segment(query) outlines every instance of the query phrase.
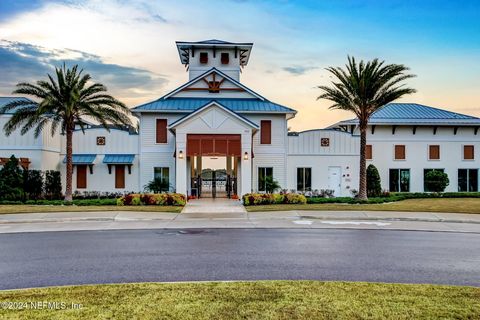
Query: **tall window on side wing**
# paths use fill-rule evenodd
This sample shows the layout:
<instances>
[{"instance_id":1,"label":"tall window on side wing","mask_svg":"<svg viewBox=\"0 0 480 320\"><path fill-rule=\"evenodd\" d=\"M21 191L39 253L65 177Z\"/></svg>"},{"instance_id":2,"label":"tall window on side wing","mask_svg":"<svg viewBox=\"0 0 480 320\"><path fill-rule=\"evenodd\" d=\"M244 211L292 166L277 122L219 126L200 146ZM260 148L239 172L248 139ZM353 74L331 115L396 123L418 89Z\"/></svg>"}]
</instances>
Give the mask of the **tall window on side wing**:
<instances>
[{"instance_id":1,"label":"tall window on side wing","mask_svg":"<svg viewBox=\"0 0 480 320\"><path fill-rule=\"evenodd\" d=\"M410 169L390 169L389 172L389 191L392 192L409 192L410 188Z\"/></svg>"},{"instance_id":2,"label":"tall window on side wing","mask_svg":"<svg viewBox=\"0 0 480 320\"><path fill-rule=\"evenodd\" d=\"M458 169L458 191L461 192L478 192L478 169Z\"/></svg>"},{"instance_id":3,"label":"tall window on side wing","mask_svg":"<svg viewBox=\"0 0 480 320\"><path fill-rule=\"evenodd\" d=\"M303 191L301 192L310 191L311 189L311 168L306 168L300 167L298 168L297 169L297 191Z\"/></svg>"}]
</instances>

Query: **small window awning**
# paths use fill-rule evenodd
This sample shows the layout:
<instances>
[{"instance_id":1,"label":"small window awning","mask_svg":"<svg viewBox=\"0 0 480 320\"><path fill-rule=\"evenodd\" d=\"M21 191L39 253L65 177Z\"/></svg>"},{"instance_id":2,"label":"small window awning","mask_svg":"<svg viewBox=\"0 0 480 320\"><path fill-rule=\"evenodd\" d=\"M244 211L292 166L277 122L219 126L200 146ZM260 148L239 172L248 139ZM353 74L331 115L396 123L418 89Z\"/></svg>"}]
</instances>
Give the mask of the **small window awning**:
<instances>
[{"instance_id":1,"label":"small window awning","mask_svg":"<svg viewBox=\"0 0 480 320\"><path fill-rule=\"evenodd\" d=\"M134 154L108 154L104 156L103 163L110 164L132 164L134 160L135 156Z\"/></svg>"},{"instance_id":2,"label":"small window awning","mask_svg":"<svg viewBox=\"0 0 480 320\"><path fill-rule=\"evenodd\" d=\"M96 158L96 154L73 154L72 157L72 161L74 165L84 164L87 165L93 164ZM65 157L62 163L66 163L66 155Z\"/></svg>"}]
</instances>

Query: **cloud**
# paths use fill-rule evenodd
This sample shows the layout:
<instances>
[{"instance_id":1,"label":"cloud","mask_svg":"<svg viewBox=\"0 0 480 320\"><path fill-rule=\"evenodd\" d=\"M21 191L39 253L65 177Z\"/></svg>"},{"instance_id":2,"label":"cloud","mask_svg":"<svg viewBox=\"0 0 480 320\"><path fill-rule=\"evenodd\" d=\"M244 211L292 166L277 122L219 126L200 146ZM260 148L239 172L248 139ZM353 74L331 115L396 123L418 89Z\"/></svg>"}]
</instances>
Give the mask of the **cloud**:
<instances>
[{"instance_id":1,"label":"cloud","mask_svg":"<svg viewBox=\"0 0 480 320\"><path fill-rule=\"evenodd\" d=\"M295 65L297 66L292 66L284 67L283 70L291 74L296 75L302 75L309 71L316 69L318 69L318 67L310 66L303 66Z\"/></svg>"},{"instance_id":2,"label":"cloud","mask_svg":"<svg viewBox=\"0 0 480 320\"><path fill-rule=\"evenodd\" d=\"M144 69L137 68L108 63L105 62L100 56L77 50L65 49L50 49L25 43L2 40L0 40L0 94L11 94L17 82L30 82L45 78L47 73L52 73L55 66L61 66L64 62L68 67L77 64L87 72L91 74L94 80L105 84L109 89L113 93L122 97L127 97L142 92L159 90L168 82L165 76L156 74Z\"/></svg>"}]
</instances>

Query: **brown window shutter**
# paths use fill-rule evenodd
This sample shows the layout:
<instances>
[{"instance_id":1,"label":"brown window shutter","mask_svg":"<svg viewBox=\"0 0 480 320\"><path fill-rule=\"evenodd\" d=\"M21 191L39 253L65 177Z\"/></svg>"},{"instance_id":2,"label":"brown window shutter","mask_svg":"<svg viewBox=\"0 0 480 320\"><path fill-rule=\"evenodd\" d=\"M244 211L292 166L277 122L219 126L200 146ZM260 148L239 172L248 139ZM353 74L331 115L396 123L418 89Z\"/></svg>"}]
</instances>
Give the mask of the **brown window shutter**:
<instances>
[{"instance_id":1,"label":"brown window shutter","mask_svg":"<svg viewBox=\"0 0 480 320\"><path fill-rule=\"evenodd\" d=\"M372 152L372 145L366 145L366 159L369 160L373 159Z\"/></svg>"},{"instance_id":2,"label":"brown window shutter","mask_svg":"<svg viewBox=\"0 0 480 320\"><path fill-rule=\"evenodd\" d=\"M205 64L209 63L208 62L208 53L206 52L201 52L200 55L200 63Z\"/></svg>"},{"instance_id":3,"label":"brown window shutter","mask_svg":"<svg viewBox=\"0 0 480 320\"><path fill-rule=\"evenodd\" d=\"M156 122L156 143L167 143L167 120L165 119L157 119Z\"/></svg>"},{"instance_id":4,"label":"brown window shutter","mask_svg":"<svg viewBox=\"0 0 480 320\"><path fill-rule=\"evenodd\" d=\"M224 64L228 64L229 62L229 53L221 53L221 63Z\"/></svg>"},{"instance_id":5,"label":"brown window shutter","mask_svg":"<svg viewBox=\"0 0 480 320\"><path fill-rule=\"evenodd\" d=\"M395 145L395 160L405 160L406 158L405 145Z\"/></svg>"},{"instance_id":6,"label":"brown window shutter","mask_svg":"<svg viewBox=\"0 0 480 320\"><path fill-rule=\"evenodd\" d=\"M125 165L115 165L115 188L125 188Z\"/></svg>"},{"instance_id":7,"label":"brown window shutter","mask_svg":"<svg viewBox=\"0 0 480 320\"><path fill-rule=\"evenodd\" d=\"M474 158L474 146L472 145L465 145L464 148L464 159L467 160L473 160Z\"/></svg>"},{"instance_id":8,"label":"brown window shutter","mask_svg":"<svg viewBox=\"0 0 480 320\"><path fill-rule=\"evenodd\" d=\"M77 174L77 188L79 189L83 189L87 187L87 166L85 165L78 165L76 166Z\"/></svg>"},{"instance_id":9,"label":"brown window shutter","mask_svg":"<svg viewBox=\"0 0 480 320\"><path fill-rule=\"evenodd\" d=\"M440 146L438 145L430 145L429 148L429 159L432 160L439 160L440 158Z\"/></svg>"},{"instance_id":10,"label":"brown window shutter","mask_svg":"<svg viewBox=\"0 0 480 320\"><path fill-rule=\"evenodd\" d=\"M261 133L261 139L260 143L263 144L271 144L271 121L269 120L262 120L261 123L261 129L260 135Z\"/></svg>"}]
</instances>

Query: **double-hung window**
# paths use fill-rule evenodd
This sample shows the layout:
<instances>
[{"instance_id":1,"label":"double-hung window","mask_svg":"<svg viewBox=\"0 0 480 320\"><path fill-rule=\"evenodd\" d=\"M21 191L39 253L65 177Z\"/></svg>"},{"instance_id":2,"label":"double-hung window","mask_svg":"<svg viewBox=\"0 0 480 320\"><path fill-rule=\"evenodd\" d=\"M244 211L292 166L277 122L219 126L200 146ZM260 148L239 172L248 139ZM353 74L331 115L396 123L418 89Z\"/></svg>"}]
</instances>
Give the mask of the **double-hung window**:
<instances>
[{"instance_id":1,"label":"double-hung window","mask_svg":"<svg viewBox=\"0 0 480 320\"><path fill-rule=\"evenodd\" d=\"M273 168L271 167L259 167L258 170L258 191L267 191L268 186L267 185L269 180L273 179Z\"/></svg>"},{"instance_id":2,"label":"double-hung window","mask_svg":"<svg viewBox=\"0 0 480 320\"><path fill-rule=\"evenodd\" d=\"M461 192L477 192L478 190L478 169L458 169L458 191Z\"/></svg>"},{"instance_id":3,"label":"double-hung window","mask_svg":"<svg viewBox=\"0 0 480 320\"><path fill-rule=\"evenodd\" d=\"M308 168L300 167L298 168L297 169L297 191L303 191L303 192L307 191L311 191L311 168Z\"/></svg>"},{"instance_id":4,"label":"double-hung window","mask_svg":"<svg viewBox=\"0 0 480 320\"><path fill-rule=\"evenodd\" d=\"M390 169L389 172L389 190L392 192L409 192L410 188L410 169Z\"/></svg>"},{"instance_id":5,"label":"double-hung window","mask_svg":"<svg viewBox=\"0 0 480 320\"><path fill-rule=\"evenodd\" d=\"M169 179L169 167L155 167L154 170L154 177L155 179L159 178L162 183L161 189L160 191L164 192L168 192L170 188Z\"/></svg>"}]
</instances>

